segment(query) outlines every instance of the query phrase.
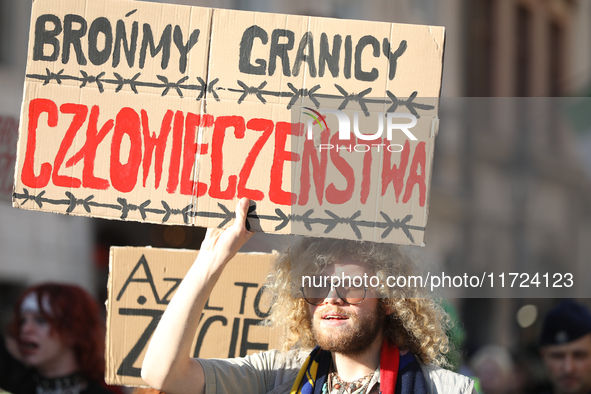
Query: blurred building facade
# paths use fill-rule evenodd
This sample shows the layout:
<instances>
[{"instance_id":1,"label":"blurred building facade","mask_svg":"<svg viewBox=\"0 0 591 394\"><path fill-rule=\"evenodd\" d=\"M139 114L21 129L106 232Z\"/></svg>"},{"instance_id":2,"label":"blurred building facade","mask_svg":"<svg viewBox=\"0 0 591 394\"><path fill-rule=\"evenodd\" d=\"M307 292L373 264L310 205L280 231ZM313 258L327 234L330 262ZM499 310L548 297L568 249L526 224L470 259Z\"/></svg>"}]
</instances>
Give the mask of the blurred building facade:
<instances>
[{"instance_id":1,"label":"blurred building facade","mask_svg":"<svg viewBox=\"0 0 591 394\"><path fill-rule=\"evenodd\" d=\"M423 258L445 266L461 266L479 273L494 265L515 272L540 269L551 272L568 266L574 273L591 260L591 186L575 153L576 141L571 131L554 125L547 113L537 117L539 124L524 125L518 129L476 118L476 124L464 122L461 113L450 114L437 139L426 249L422 251ZM173 3L238 9L393 22L442 25L447 27L442 97L533 97L577 95L587 91L591 85L591 2L583 0L380 0L362 2L351 0L193 0L173 1ZM26 284L44 279L61 279L82 284L96 294L104 278L93 261L106 259L105 250L111 244L152 244L156 246L195 246L203 234L186 230L18 211L3 202L0 208L0 285ZM24 79L30 4L19 0L0 0L0 115L18 117ZM550 301L511 299L459 299L453 301L464 321L470 348L491 342L512 347L525 335L530 340L536 333L520 331L515 321L516 309L528 302L538 303L543 311ZM277 240L259 236L256 248L264 249Z\"/></svg>"},{"instance_id":2,"label":"blurred building facade","mask_svg":"<svg viewBox=\"0 0 591 394\"><path fill-rule=\"evenodd\" d=\"M64 281L78 284L95 293L95 269L92 263L93 237L92 221L88 219L71 217L18 210L11 207L9 196L4 193L0 198L0 333L4 327L8 314L16 297L25 286L44 281ZM14 0L0 0L0 117L9 122L1 121L2 125L18 121L24 81L28 38L28 28L30 17L30 2ZM16 147L15 140L4 135L10 132L2 127L2 145L0 152L3 154L9 151L15 152ZM0 177L3 181L12 175L14 164L7 169L2 162Z\"/></svg>"},{"instance_id":3,"label":"blurred building facade","mask_svg":"<svg viewBox=\"0 0 591 394\"><path fill-rule=\"evenodd\" d=\"M487 102L499 108L482 114L489 116L461 123L456 135L440 133L437 148L429 232L434 238L455 228L458 233L448 234L446 245L436 249L437 257L446 265L458 264L476 272L490 271L492 266L507 272L573 272L583 286L589 286L588 278L577 274L585 268L591 256L588 240L591 239L591 187L576 150L577 139L565 124L558 122L558 100L534 99L530 97L576 96L586 92L590 83L589 29L591 12L590 3L585 1L474 0L463 2L462 89L466 97L496 97ZM537 331L520 329L515 318L518 309L529 302L538 305L542 314L552 303L548 300L500 299L483 300L467 299L459 302L466 329L469 333L467 346L469 351L487 342L513 347L519 343L536 341ZM486 106L487 100L473 99L477 111ZM520 100L500 97L529 97Z\"/></svg>"}]
</instances>

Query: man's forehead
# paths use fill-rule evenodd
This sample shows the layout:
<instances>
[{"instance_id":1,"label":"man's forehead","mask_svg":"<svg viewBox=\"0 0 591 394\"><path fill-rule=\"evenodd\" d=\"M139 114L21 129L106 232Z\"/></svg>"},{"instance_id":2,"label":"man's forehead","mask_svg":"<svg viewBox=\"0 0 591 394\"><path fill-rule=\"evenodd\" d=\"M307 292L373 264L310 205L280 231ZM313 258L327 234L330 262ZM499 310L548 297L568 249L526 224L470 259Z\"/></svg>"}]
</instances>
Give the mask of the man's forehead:
<instances>
[{"instance_id":1,"label":"man's forehead","mask_svg":"<svg viewBox=\"0 0 591 394\"><path fill-rule=\"evenodd\" d=\"M580 338L570 342L559 344L546 345L542 348L548 353L572 353L580 351L587 351L591 352L591 333L590 333Z\"/></svg>"},{"instance_id":2,"label":"man's forehead","mask_svg":"<svg viewBox=\"0 0 591 394\"><path fill-rule=\"evenodd\" d=\"M321 273L329 273L333 272L338 273L345 272L343 273L354 272L357 274L369 273L369 265L368 263L352 257L350 256L341 256L336 260L332 263L327 265L322 271Z\"/></svg>"}]
</instances>

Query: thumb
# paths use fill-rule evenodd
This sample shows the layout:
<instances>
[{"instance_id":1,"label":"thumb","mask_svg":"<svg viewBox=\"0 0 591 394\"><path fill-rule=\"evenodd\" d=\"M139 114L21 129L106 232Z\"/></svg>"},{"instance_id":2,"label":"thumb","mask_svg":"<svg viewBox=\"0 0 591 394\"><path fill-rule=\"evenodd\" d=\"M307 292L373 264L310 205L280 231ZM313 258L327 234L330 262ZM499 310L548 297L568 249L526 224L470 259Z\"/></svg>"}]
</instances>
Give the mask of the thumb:
<instances>
[{"instance_id":1,"label":"thumb","mask_svg":"<svg viewBox=\"0 0 591 394\"><path fill-rule=\"evenodd\" d=\"M234 225L238 226L242 229L246 230L246 223L249 206L249 199L245 198L242 198L238 203L236 209L236 219L234 223Z\"/></svg>"}]
</instances>

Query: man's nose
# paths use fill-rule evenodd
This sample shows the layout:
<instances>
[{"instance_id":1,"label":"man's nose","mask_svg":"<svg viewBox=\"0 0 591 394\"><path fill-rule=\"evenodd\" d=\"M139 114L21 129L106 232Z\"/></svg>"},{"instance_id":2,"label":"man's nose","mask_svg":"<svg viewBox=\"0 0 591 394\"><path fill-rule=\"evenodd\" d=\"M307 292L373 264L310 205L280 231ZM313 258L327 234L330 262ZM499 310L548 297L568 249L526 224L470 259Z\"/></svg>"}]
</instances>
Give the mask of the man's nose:
<instances>
[{"instance_id":1,"label":"man's nose","mask_svg":"<svg viewBox=\"0 0 591 394\"><path fill-rule=\"evenodd\" d=\"M573 371L574 369L574 361L572 357L568 355L564 358L563 367L563 372L565 373L569 373Z\"/></svg>"},{"instance_id":2,"label":"man's nose","mask_svg":"<svg viewBox=\"0 0 591 394\"><path fill-rule=\"evenodd\" d=\"M325 299L325 302L332 304L342 305L344 303L343 301L338 294L335 287L331 287L331 288Z\"/></svg>"}]
</instances>

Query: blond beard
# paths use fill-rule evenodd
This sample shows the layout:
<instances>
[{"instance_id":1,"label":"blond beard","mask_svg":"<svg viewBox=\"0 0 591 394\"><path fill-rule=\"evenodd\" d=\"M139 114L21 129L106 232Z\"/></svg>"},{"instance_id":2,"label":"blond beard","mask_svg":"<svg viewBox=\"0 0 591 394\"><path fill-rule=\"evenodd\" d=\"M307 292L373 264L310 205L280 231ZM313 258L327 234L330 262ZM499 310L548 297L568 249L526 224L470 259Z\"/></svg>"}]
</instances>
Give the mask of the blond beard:
<instances>
[{"instance_id":1,"label":"blond beard","mask_svg":"<svg viewBox=\"0 0 591 394\"><path fill-rule=\"evenodd\" d=\"M385 317L385 313L380 302L375 310L369 315L364 316L360 318L356 315L337 308L338 313L347 316L352 324L345 327L334 327L323 331L318 327L316 321L312 318L312 336L315 343L325 350L346 355L357 355L362 353L369 348L381 332Z\"/></svg>"}]
</instances>

